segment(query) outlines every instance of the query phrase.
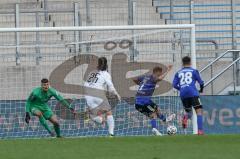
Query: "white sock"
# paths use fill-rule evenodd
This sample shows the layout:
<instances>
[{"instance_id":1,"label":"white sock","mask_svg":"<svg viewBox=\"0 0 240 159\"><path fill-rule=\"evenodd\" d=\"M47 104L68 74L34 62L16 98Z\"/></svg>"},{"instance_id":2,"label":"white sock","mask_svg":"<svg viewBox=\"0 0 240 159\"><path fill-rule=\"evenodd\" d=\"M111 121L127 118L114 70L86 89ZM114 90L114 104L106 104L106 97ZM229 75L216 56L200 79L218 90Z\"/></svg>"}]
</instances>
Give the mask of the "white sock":
<instances>
[{"instance_id":1,"label":"white sock","mask_svg":"<svg viewBox=\"0 0 240 159\"><path fill-rule=\"evenodd\" d=\"M94 121L100 124L102 124L103 120L104 119L100 116L97 116L93 118Z\"/></svg>"},{"instance_id":2,"label":"white sock","mask_svg":"<svg viewBox=\"0 0 240 159\"><path fill-rule=\"evenodd\" d=\"M107 118L107 122L109 130L109 134L115 135L114 134L114 119L112 115L108 115Z\"/></svg>"}]
</instances>

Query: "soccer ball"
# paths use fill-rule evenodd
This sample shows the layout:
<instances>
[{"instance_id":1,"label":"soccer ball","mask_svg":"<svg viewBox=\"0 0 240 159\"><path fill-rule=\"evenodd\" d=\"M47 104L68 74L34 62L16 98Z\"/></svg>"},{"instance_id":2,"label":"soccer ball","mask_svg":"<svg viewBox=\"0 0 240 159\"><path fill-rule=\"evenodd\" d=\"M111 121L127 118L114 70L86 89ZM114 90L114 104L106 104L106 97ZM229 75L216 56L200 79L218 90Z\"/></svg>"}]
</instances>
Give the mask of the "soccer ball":
<instances>
[{"instance_id":1,"label":"soccer ball","mask_svg":"<svg viewBox=\"0 0 240 159\"><path fill-rule=\"evenodd\" d=\"M167 134L170 135L175 135L177 132L177 128L173 125L169 125L167 128Z\"/></svg>"}]
</instances>

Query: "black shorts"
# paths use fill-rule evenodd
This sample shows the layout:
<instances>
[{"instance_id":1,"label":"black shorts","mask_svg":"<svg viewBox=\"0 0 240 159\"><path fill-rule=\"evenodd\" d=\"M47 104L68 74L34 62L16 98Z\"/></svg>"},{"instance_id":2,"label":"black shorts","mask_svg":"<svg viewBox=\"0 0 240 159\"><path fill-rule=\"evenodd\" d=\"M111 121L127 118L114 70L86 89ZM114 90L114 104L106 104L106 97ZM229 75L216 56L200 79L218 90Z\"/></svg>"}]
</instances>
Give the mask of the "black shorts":
<instances>
[{"instance_id":1,"label":"black shorts","mask_svg":"<svg viewBox=\"0 0 240 159\"><path fill-rule=\"evenodd\" d=\"M152 113L157 112L158 107L155 103L151 102L153 103L143 105L135 104L135 106L136 110L137 110L143 114L149 117L150 117Z\"/></svg>"},{"instance_id":2,"label":"black shorts","mask_svg":"<svg viewBox=\"0 0 240 159\"><path fill-rule=\"evenodd\" d=\"M188 112L192 111L192 107L196 109L198 109L202 108L202 105L199 97L192 97L188 98L182 99L182 101L185 111Z\"/></svg>"}]
</instances>

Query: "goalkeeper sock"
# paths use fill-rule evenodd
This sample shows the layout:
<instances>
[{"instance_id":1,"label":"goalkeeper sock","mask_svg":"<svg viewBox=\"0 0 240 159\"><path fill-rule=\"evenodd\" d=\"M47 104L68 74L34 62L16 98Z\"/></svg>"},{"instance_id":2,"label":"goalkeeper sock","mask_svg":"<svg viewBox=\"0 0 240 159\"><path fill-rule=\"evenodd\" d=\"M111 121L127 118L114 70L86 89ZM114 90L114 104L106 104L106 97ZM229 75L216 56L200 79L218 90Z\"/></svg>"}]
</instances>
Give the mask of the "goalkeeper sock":
<instances>
[{"instance_id":1,"label":"goalkeeper sock","mask_svg":"<svg viewBox=\"0 0 240 159\"><path fill-rule=\"evenodd\" d=\"M109 134L114 135L114 119L112 115L108 115L107 118L107 122L109 130Z\"/></svg>"},{"instance_id":2,"label":"goalkeeper sock","mask_svg":"<svg viewBox=\"0 0 240 159\"><path fill-rule=\"evenodd\" d=\"M42 126L50 133L51 133L51 131L44 117L42 116L38 118L40 119L39 120Z\"/></svg>"},{"instance_id":3,"label":"goalkeeper sock","mask_svg":"<svg viewBox=\"0 0 240 159\"><path fill-rule=\"evenodd\" d=\"M58 124L54 124L54 129L58 138L59 137L61 136L60 133L61 133L60 130L60 125L57 123Z\"/></svg>"},{"instance_id":4,"label":"goalkeeper sock","mask_svg":"<svg viewBox=\"0 0 240 159\"><path fill-rule=\"evenodd\" d=\"M163 121L165 122L166 120L166 116L162 115L164 114L159 114L161 115L158 115L158 118Z\"/></svg>"},{"instance_id":5,"label":"goalkeeper sock","mask_svg":"<svg viewBox=\"0 0 240 159\"><path fill-rule=\"evenodd\" d=\"M203 120L202 115L197 115L197 120L198 130L203 130Z\"/></svg>"},{"instance_id":6,"label":"goalkeeper sock","mask_svg":"<svg viewBox=\"0 0 240 159\"><path fill-rule=\"evenodd\" d=\"M157 126L157 124L156 119L152 119L151 122L151 124L152 128L156 128Z\"/></svg>"}]
</instances>

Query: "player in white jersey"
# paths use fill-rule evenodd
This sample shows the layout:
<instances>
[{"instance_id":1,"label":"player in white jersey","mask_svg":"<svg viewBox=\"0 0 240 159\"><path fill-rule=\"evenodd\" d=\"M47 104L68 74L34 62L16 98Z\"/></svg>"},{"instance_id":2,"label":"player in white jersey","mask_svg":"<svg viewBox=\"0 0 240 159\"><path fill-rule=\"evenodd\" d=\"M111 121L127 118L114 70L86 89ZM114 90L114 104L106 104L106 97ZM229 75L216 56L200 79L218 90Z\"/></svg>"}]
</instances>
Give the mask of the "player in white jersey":
<instances>
[{"instance_id":1,"label":"player in white jersey","mask_svg":"<svg viewBox=\"0 0 240 159\"><path fill-rule=\"evenodd\" d=\"M107 67L108 67L107 63L107 59L104 57L102 57L98 59L98 63L97 70L90 72L85 83L84 82L85 90L85 98L90 112L90 116L92 120L98 123L103 123L104 121L104 115L106 114L107 123L110 136L114 136L114 119L111 111L112 107L110 105L106 96L105 90L106 91L107 91L116 96L117 96L118 100L120 100L120 97L115 88L112 82L111 76L110 75L107 71Z\"/></svg>"}]
</instances>

